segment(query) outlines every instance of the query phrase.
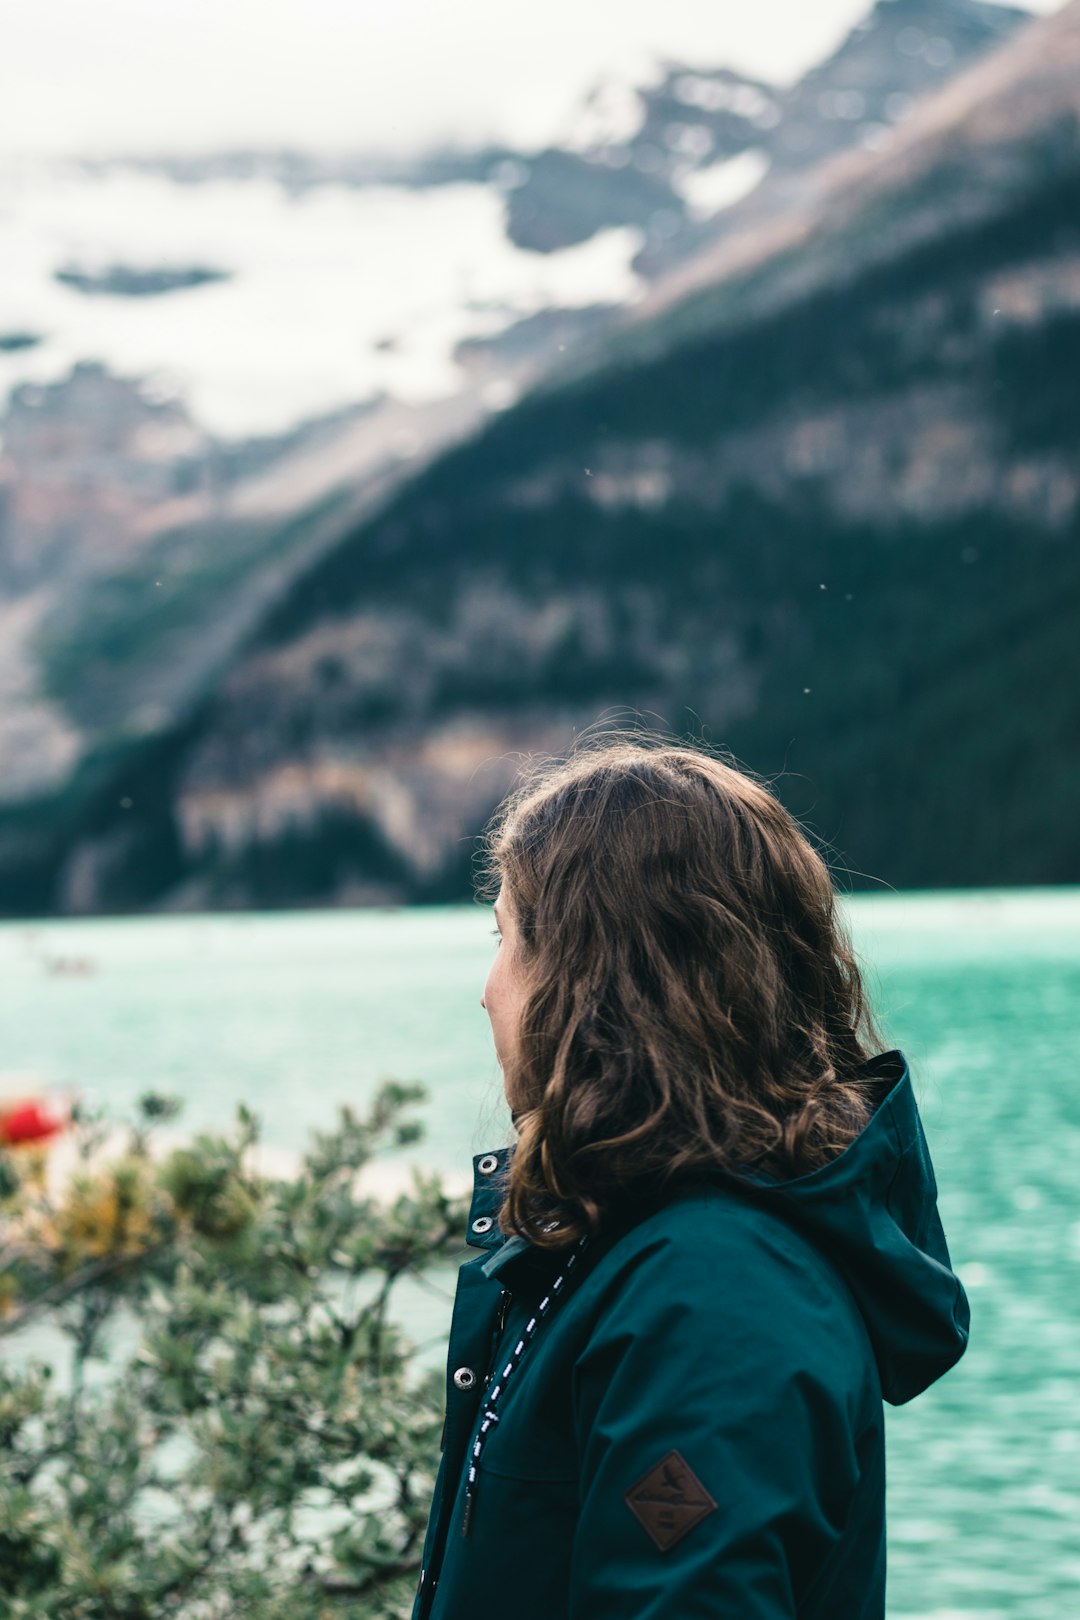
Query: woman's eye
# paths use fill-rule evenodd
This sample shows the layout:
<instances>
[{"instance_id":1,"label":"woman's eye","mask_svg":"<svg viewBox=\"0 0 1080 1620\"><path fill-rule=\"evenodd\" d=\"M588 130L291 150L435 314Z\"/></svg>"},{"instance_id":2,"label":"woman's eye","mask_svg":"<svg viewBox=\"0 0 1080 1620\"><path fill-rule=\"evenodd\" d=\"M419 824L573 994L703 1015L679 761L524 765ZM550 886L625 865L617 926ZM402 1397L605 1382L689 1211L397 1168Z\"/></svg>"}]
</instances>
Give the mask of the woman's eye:
<instances>
[{"instance_id":1,"label":"woman's eye","mask_svg":"<svg viewBox=\"0 0 1080 1620\"><path fill-rule=\"evenodd\" d=\"M497 940L501 942L502 935L500 930L496 928L491 931L493 937Z\"/></svg>"}]
</instances>

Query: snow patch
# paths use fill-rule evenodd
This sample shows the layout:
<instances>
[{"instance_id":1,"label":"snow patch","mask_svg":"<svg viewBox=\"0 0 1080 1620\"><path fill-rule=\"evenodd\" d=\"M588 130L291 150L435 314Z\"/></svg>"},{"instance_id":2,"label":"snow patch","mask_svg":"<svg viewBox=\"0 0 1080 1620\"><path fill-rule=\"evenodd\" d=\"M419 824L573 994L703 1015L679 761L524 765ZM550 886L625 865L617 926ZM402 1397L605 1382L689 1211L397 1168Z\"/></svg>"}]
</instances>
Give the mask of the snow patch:
<instances>
[{"instance_id":1,"label":"snow patch","mask_svg":"<svg viewBox=\"0 0 1080 1620\"><path fill-rule=\"evenodd\" d=\"M200 426L228 438L283 431L299 421L384 394L413 403L454 395L465 380L453 353L463 338L492 336L539 310L639 300L645 287L631 267L643 235L631 227L608 230L561 252L541 256L515 246L504 233L504 192L494 185L466 183L421 189L387 186L356 190L333 183L294 197L269 180L214 180L185 186L160 175L117 170L91 175L58 164L0 170L0 261L4 264L5 306L19 326L44 334L38 346L0 353L0 408L18 382L55 382L81 360L98 359L120 374L156 378L179 394ZM230 279L146 299L102 294L90 299L54 280L55 268L68 261L146 265L207 262L231 271Z\"/></svg>"},{"instance_id":2,"label":"snow patch","mask_svg":"<svg viewBox=\"0 0 1080 1620\"><path fill-rule=\"evenodd\" d=\"M560 148L581 153L594 152L601 148L626 146L636 139L644 128L648 109L642 90L658 86L663 76L657 64L651 60L642 62L631 76L619 79L609 78L596 84L552 143Z\"/></svg>"},{"instance_id":3,"label":"snow patch","mask_svg":"<svg viewBox=\"0 0 1080 1620\"><path fill-rule=\"evenodd\" d=\"M762 150L754 148L715 164L686 173L677 181L678 189L693 216L699 220L704 220L740 201L759 185L770 167L769 158Z\"/></svg>"},{"instance_id":4,"label":"snow patch","mask_svg":"<svg viewBox=\"0 0 1080 1620\"><path fill-rule=\"evenodd\" d=\"M777 106L771 96L753 85L694 74L683 74L675 81L674 90L676 98L684 105L711 112L726 111L754 122L760 121Z\"/></svg>"}]
</instances>

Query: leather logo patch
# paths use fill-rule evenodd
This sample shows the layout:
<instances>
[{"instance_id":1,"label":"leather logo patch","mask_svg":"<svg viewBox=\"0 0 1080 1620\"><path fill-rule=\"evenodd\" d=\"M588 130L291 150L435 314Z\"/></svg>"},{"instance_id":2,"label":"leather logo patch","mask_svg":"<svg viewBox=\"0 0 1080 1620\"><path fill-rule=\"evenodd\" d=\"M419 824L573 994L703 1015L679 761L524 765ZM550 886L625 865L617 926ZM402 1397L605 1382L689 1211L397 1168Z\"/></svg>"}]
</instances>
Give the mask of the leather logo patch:
<instances>
[{"instance_id":1,"label":"leather logo patch","mask_svg":"<svg viewBox=\"0 0 1080 1620\"><path fill-rule=\"evenodd\" d=\"M625 1501L660 1551L667 1551L718 1507L677 1450L672 1450L642 1477L625 1495Z\"/></svg>"}]
</instances>

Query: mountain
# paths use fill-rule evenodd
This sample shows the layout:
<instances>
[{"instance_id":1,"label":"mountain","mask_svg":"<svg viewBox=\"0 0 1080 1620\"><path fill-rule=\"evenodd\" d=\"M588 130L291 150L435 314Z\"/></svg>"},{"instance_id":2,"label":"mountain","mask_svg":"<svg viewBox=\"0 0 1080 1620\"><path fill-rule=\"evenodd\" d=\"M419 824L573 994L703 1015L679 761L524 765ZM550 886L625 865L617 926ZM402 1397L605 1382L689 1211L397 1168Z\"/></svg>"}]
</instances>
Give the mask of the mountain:
<instances>
[{"instance_id":1,"label":"mountain","mask_svg":"<svg viewBox=\"0 0 1080 1620\"><path fill-rule=\"evenodd\" d=\"M47 689L59 710L101 740L67 786L0 811L0 890L8 910L448 898L465 892L473 834L526 751L558 748L599 714L631 706L711 737L767 776L833 848L850 879L908 885L1076 881L1077 612L1080 607L1080 454L1075 437L1080 346L1080 13L1075 2L976 60L905 119L881 148L846 149L815 167L812 198L737 238L706 242L605 334L581 341L539 388L376 492L354 517L331 510L306 568L281 574L213 670L157 727L131 727L132 678L163 680L195 641L213 590L173 622L145 573L121 576L136 612L103 601L84 656L62 635L47 647Z\"/></svg>"},{"instance_id":2,"label":"mountain","mask_svg":"<svg viewBox=\"0 0 1080 1620\"><path fill-rule=\"evenodd\" d=\"M1031 21L1031 12L989 0L880 0L831 55L788 88L725 68L661 61L646 84L598 80L556 139L536 152L491 145L478 149L437 149L412 158L368 154L311 154L288 149L132 158L126 164L190 185L223 180L274 181L295 196L329 185L359 189L388 186L421 188L484 182L504 193L507 237L517 246L543 255L575 246L612 227L633 226L644 234L634 268L654 279L716 237L737 233L782 211L813 188L812 175L826 159L855 148L877 146L912 114L920 100ZM88 159L89 170L114 167Z\"/></svg>"},{"instance_id":3,"label":"mountain","mask_svg":"<svg viewBox=\"0 0 1080 1620\"><path fill-rule=\"evenodd\" d=\"M600 229L618 224L641 227L646 237L634 267L652 278L713 238L744 229L747 223L773 217L806 192L810 176L826 159L857 146L876 146L913 112L918 101L1031 20L1029 12L980 0L880 0L833 54L787 90L725 69L689 69L683 64L663 64L655 83L638 88L598 83L561 143L520 160L508 198L508 230L515 243L548 252L586 239ZM732 185L749 193L743 206L729 207Z\"/></svg>"}]
</instances>

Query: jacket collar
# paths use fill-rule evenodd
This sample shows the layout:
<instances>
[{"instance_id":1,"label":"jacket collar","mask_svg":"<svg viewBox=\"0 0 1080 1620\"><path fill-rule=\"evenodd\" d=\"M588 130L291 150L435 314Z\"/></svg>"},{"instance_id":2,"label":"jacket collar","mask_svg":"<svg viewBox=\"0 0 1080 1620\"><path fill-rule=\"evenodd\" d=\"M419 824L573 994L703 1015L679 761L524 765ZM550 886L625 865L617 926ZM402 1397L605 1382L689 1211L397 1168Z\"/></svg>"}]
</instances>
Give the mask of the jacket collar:
<instances>
[{"instance_id":1,"label":"jacket collar","mask_svg":"<svg viewBox=\"0 0 1080 1620\"><path fill-rule=\"evenodd\" d=\"M496 1250L507 1241L498 1224L498 1211L504 1198L507 1173L512 1152L512 1148L505 1147L478 1154L473 1157L473 1189L467 1224L466 1241L470 1247L488 1251Z\"/></svg>"},{"instance_id":2,"label":"jacket collar","mask_svg":"<svg viewBox=\"0 0 1080 1620\"><path fill-rule=\"evenodd\" d=\"M541 1249L519 1234L505 1236L498 1224L498 1212L505 1194L506 1179L514 1148L503 1147L473 1156L473 1191L468 1217L466 1241L470 1247L488 1252L481 1268L486 1275L499 1281L513 1293L517 1287L543 1286L560 1267L565 1257L558 1252Z\"/></svg>"}]
</instances>

